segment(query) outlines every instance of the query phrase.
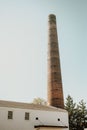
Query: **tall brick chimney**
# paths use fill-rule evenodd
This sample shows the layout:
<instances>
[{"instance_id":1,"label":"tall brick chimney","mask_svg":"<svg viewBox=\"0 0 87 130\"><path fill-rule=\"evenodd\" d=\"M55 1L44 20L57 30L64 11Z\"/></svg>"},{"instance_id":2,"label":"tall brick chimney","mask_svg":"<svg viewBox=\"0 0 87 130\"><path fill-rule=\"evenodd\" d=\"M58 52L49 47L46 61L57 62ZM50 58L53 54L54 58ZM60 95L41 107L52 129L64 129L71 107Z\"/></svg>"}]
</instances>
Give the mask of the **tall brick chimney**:
<instances>
[{"instance_id":1,"label":"tall brick chimney","mask_svg":"<svg viewBox=\"0 0 87 130\"><path fill-rule=\"evenodd\" d=\"M57 31L56 20L56 16L54 14L50 14L48 18L48 95L47 93L48 99L48 104L52 106L60 108L64 108L64 102L63 95L62 82L61 75L60 60L59 51L58 42Z\"/></svg>"}]
</instances>

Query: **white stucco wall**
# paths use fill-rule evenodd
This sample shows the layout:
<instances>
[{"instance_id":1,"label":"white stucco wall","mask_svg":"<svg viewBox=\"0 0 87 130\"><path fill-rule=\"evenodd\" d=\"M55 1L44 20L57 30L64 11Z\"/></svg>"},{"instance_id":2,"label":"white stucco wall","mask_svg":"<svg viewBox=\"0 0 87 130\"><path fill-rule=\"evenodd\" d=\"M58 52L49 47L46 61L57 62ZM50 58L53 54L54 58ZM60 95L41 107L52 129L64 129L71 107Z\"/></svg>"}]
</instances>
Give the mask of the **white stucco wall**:
<instances>
[{"instance_id":1,"label":"white stucco wall","mask_svg":"<svg viewBox=\"0 0 87 130\"><path fill-rule=\"evenodd\" d=\"M0 130L34 130L34 126L37 125L54 125L58 126L57 125L61 126L63 125L68 126L68 114L67 112L63 112L49 111L38 110L26 109L12 108L4 107L0 107ZM13 119L8 119L8 111L13 111ZM25 120L25 112L29 112L30 113L30 117L29 120ZM65 127L65 129L63 128L58 130L67 130ZM38 120L36 120L36 117L38 117ZM58 121L58 118L60 118L60 121ZM47 130L49 130L48 128Z\"/></svg>"}]
</instances>

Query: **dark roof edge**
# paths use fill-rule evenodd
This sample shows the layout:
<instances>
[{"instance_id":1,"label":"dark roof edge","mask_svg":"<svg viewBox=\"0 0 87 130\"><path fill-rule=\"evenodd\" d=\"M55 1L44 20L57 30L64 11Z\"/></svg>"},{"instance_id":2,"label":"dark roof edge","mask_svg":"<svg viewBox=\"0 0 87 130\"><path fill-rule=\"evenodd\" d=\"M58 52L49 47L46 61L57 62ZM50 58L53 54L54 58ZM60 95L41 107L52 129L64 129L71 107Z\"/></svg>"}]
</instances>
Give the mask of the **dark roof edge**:
<instances>
[{"instance_id":1,"label":"dark roof edge","mask_svg":"<svg viewBox=\"0 0 87 130\"><path fill-rule=\"evenodd\" d=\"M46 125L36 125L38 126L34 126L34 128L44 127L48 127L61 128L68 128L68 126L58 126Z\"/></svg>"}]
</instances>

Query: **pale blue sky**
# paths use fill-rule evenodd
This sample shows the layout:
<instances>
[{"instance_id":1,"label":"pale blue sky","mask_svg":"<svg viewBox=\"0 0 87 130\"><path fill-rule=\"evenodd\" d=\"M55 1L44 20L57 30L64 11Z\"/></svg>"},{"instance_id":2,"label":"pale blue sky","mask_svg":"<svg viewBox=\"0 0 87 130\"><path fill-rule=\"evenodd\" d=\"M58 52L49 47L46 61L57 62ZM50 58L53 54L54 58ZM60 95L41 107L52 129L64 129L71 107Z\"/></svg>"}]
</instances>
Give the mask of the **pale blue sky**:
<instances>
[{"instance_id":1,"label":"pale blue sky","mask_svg":"<svg viewBox=\"0 0 87 130\"><path fill-rule=\"evenodd\" d=\"M69 93L72 96L76 102L80 101L82 98L87 104L87 0L0 0L0 100L8 100L24 102L32 102L33 98L38 97L42 98L47 99L47 39L48 15L51 13L55 14L57 18L57 24L59 43L61 62L62 79L63 83L64 97L66 98Z\"/></svg>"}]
</instances>

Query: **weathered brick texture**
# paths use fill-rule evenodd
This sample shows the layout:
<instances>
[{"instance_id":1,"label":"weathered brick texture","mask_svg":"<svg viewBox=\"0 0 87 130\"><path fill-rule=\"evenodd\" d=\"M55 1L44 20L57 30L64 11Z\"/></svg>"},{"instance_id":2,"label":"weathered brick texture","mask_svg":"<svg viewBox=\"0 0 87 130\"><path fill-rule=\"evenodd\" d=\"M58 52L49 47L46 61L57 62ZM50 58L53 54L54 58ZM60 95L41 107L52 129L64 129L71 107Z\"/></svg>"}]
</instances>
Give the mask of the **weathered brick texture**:
<instances>
[{"instance_id":1,"label":"weathered brick texture","mask_svg":"<svg viewBox=\"0 0 87 130\"><path fill-rule=\"evenodd\" d=\"M48 21L48 95L47 93L48 97L48 101L49 105L56 107L63 108L64 108L64 102L63 95L62 82L61 75L60 60L59 52L58 41L57 33L56 20L56 16L52 14L50 16L49 14Z\"/></svg>"}]
</instances>

